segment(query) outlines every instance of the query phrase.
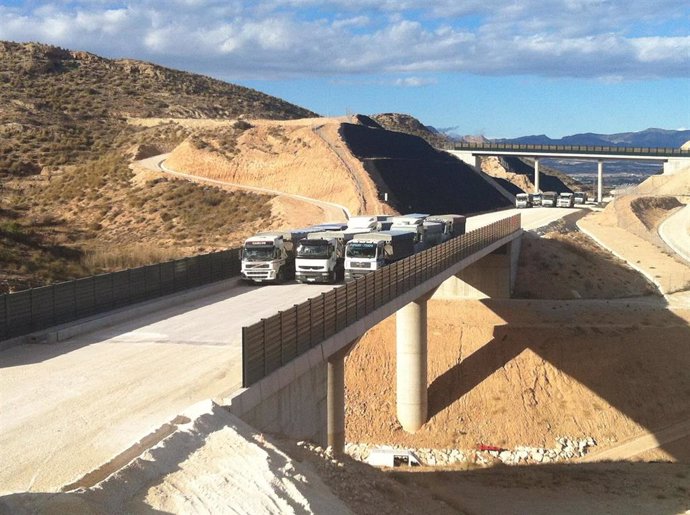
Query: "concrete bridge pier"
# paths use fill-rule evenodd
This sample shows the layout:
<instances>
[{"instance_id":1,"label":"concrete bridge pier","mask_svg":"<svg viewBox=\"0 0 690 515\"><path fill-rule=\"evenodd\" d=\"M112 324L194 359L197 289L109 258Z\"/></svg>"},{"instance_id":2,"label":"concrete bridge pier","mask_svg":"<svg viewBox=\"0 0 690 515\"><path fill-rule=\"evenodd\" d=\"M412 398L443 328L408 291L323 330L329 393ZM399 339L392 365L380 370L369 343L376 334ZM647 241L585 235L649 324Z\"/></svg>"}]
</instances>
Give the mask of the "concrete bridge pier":
<instances>
[{"instance_id":1,"label":"concrete bridge pier","mask_svg":"<svg viewBox=\"0 0 690 515\"><path fill-rule=\"evenodd\" d=\"M602 195L603 185L603 160L598 160L597 163L597 202L600 203L602 202L603 194Z\"/></svg>"},{"instance_id":2,"label":"concrete bridge pier","mask_svg":"<svg viewBox=\"0 0 690 515\"><path fill-rule=\"evenodd\" d=\"M327 444L332 450L335 456L344 454L345 436L345 384L344 361L346 356L359 340L359 337L345 347L329 357L327 367Z\"/></svg>"},{"instance_id":3,"label":"concrete bridge pier","mask_svg":"<svg viewBox=\"0 0 690 515\"><path fill-rule=\"evenodd\" d=\"M427 302L433 293L432 291L401 308L396 314L396 385L397 397L396 406L398 419L405 431L413 433L420 429L427 420L428 401L427 396Z\"/></svg>"},{"instance_id":4,"label":"concrete bridge pier","mask_svg":"<svg viewBox=\"0 0 690 515\"><path fill-rule=\"evenodd\" d=\"M535 157L534 160L534 193L539 193L540 191L540 178L539 163L539 159Z\"/></svg>"}]
</instances>

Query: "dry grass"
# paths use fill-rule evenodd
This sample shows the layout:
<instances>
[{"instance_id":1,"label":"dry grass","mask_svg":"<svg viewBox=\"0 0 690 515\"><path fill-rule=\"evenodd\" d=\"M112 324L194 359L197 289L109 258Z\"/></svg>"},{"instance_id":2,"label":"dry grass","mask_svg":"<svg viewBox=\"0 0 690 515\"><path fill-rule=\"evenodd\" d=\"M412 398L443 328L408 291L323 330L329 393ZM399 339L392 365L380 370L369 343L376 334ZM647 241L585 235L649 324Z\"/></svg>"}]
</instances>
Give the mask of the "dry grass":
<instances>
[{"instance_id":1,"label":"dry grass","mask_svg":"<svg viewBox=\"0 0 690 515\"><path fill-rule=\"evenodd\" d=\"M182 252L174 248L163 248L151 243L143 243L130 246L99 248L90 250L82 257L81 262L84 268L92 274L96 274L104 270L120 270L173 260L182 257Z\"/></svg>"}]
</instances>

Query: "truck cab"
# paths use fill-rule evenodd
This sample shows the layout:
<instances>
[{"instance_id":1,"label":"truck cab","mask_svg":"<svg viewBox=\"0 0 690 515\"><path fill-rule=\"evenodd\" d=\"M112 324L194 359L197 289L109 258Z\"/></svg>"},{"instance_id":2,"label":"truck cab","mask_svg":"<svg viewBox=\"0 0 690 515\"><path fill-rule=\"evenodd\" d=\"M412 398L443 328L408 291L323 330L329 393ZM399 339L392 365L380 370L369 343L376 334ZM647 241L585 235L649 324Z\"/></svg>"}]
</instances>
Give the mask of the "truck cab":
<instances>
[{"instance_id":1,"label":"truck cab","mask_svg":"<svg viewBox=\"0 0 690 515\"><path fill-rule=\"evenodd\" d=\"M526 193L518 193L515 197L515 204L516 208L525 208L532 207L532 203L531 202L528 194Z\"/></svg>"},{"instance_id":2,"label":"truck cab","mask_svg":"<svg viewBox=\"0 0 690 515\"><path fill-rule=\"evenodd\" d=\"M574 193L573 198L573 203L578 205L582 205L586 204L588 199L587 194L586 192L579 191Z\"/></svg>"},{"instance_id":3,"label":"truck cab","mask_svg":"<svg viewBox=\"0 0 690 515\"><path fill-rule=\"evenodd\" d=\"M241 256L241 277L246 280L257 282L286 280L289 276L289 257L288 253L291 248L291 242L286 241L286 235L282 233L265 233L248 238L244 244Z\"/></svg>"},{"instance_id":4,"label":"truck cab","mask_svg":"<svg viewBox=\"0 0 690 515\"><path fill-rule=\"evenodd\" d=\"M542 204L542 193L532 193L534 194L529 194L529 198L532 206L541 206Z\"/></svg>"},{"instance_id":5,"label":"truck cab","mask_svg":"<svg viewBox=\"0 0 690 515\"><path fill-rule=\"evenodd\" d=\"M261 233L247 239L243 246L241 254L241 279L257 282L282 282L293 278L295 270L295 256L294 252L296 244L310 233L318 230L313 228L307 228L278 232Z\"/></svg>"},{"instance_id":6,"label":"truck cab","mask_svg":"<svg viewBox=\"0 0 690 515\"><path fill-rule=\"evenodd\" d=\"M322 282L333 283L344 278L344 258L345 244L353 235L340 231L324 231L309 234L307 238L300 241L296 248L295 261L295 277L298 282Z\"/></svg>"},{"instance_id":7,"label":"truck cab","mask_svg":"<svg viewBox=\"0 0 690 515\"><path fill-rule=\"evenodd\" d=\"M551 191L547 192L543 192L541 202L542 207L556 207L556 203L558 195L556 192Z\"/></svg>"},{"instance_id":8,"label":"truck cab","mask_svg":"<svg viewBox=\"0 0 690 515\"><path fill-rule=\"evenodd\" d=\"M443 215L435 215L431 216L426 219L427 222L438 222L443 224L443 231L442 242L443 242L465 233L466 225L466 217L462 215L452 214L445 214Z\"/></svg>"},{"instance_id":9,"label":"truck cab","mask_svg":"<svg viewBox=\"0 0 690 515\"><path fill-rule=\"evenodd\" d=\"M347 243L345 253L345 280L352 280L383 267L388 264L411 255L415 253L415 233L408 230L390 230L373 233L356 235Z\"/></svg>"},{"instance_id":10,"label":"truck cab","mask_svg":"<svg viewBox=\"0 0 690 515\"><path fill-rule=\"evenodd\" d=\"M557 207L566 207L568 208L573 207L573 193L562 193L558 196L557 203Z\"/></svg>"}]
</instances>

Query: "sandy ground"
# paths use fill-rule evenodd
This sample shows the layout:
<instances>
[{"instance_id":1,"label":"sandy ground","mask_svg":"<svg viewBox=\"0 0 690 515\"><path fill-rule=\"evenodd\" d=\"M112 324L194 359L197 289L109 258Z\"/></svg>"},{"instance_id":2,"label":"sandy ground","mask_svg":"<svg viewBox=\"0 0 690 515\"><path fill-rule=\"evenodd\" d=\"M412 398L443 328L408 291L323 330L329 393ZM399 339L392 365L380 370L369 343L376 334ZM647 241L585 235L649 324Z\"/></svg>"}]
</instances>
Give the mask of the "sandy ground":
<instances>
[{"instance_id":1,"label":"sandy ground","mask_svg":"<svg viewBox=\"0 0 690 515\"><path fill-rule=\"evenodd\" d=\"M215 513L271 513L275 514L312 513L348 514L352 512L324 484L311 466L293 460L243 422L211 402L205 402L186 410L167 437L95 487L60 493L22 493L0 497L0 513L16 514L31 513Z\"/></svg>"}]
</instances>

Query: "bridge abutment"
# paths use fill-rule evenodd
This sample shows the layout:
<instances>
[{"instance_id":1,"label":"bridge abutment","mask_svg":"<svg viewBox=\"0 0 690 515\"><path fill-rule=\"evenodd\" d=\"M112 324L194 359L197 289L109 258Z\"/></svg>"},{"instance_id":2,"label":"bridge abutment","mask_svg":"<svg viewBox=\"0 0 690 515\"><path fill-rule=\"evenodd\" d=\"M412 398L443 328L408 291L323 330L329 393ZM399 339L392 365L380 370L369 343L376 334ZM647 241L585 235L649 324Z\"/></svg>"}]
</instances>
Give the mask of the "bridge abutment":
<instances>
[{"instance_id":1,"label":"bridge abutment","mask_svg":"<svg viewBox=\"0 0 690 515\"><path fill-rule=\"evenodd\" d=\"M534 157L534 193L539 193L540 191L540 177L539 162L539 158Z\"/></svg>"},{"instance_id":2,"label":"bridge abutment","mask_svg":"<svg viewBox=\"0 0 690 515\"><path fill-rule=\"evenodd\" d=\"M453 300L457 299L510 298L514 287L520 248L520 239L516 239L500 248L446 280L439 287L434 295L435 299Z\"/></svg>"}]
</instances>

